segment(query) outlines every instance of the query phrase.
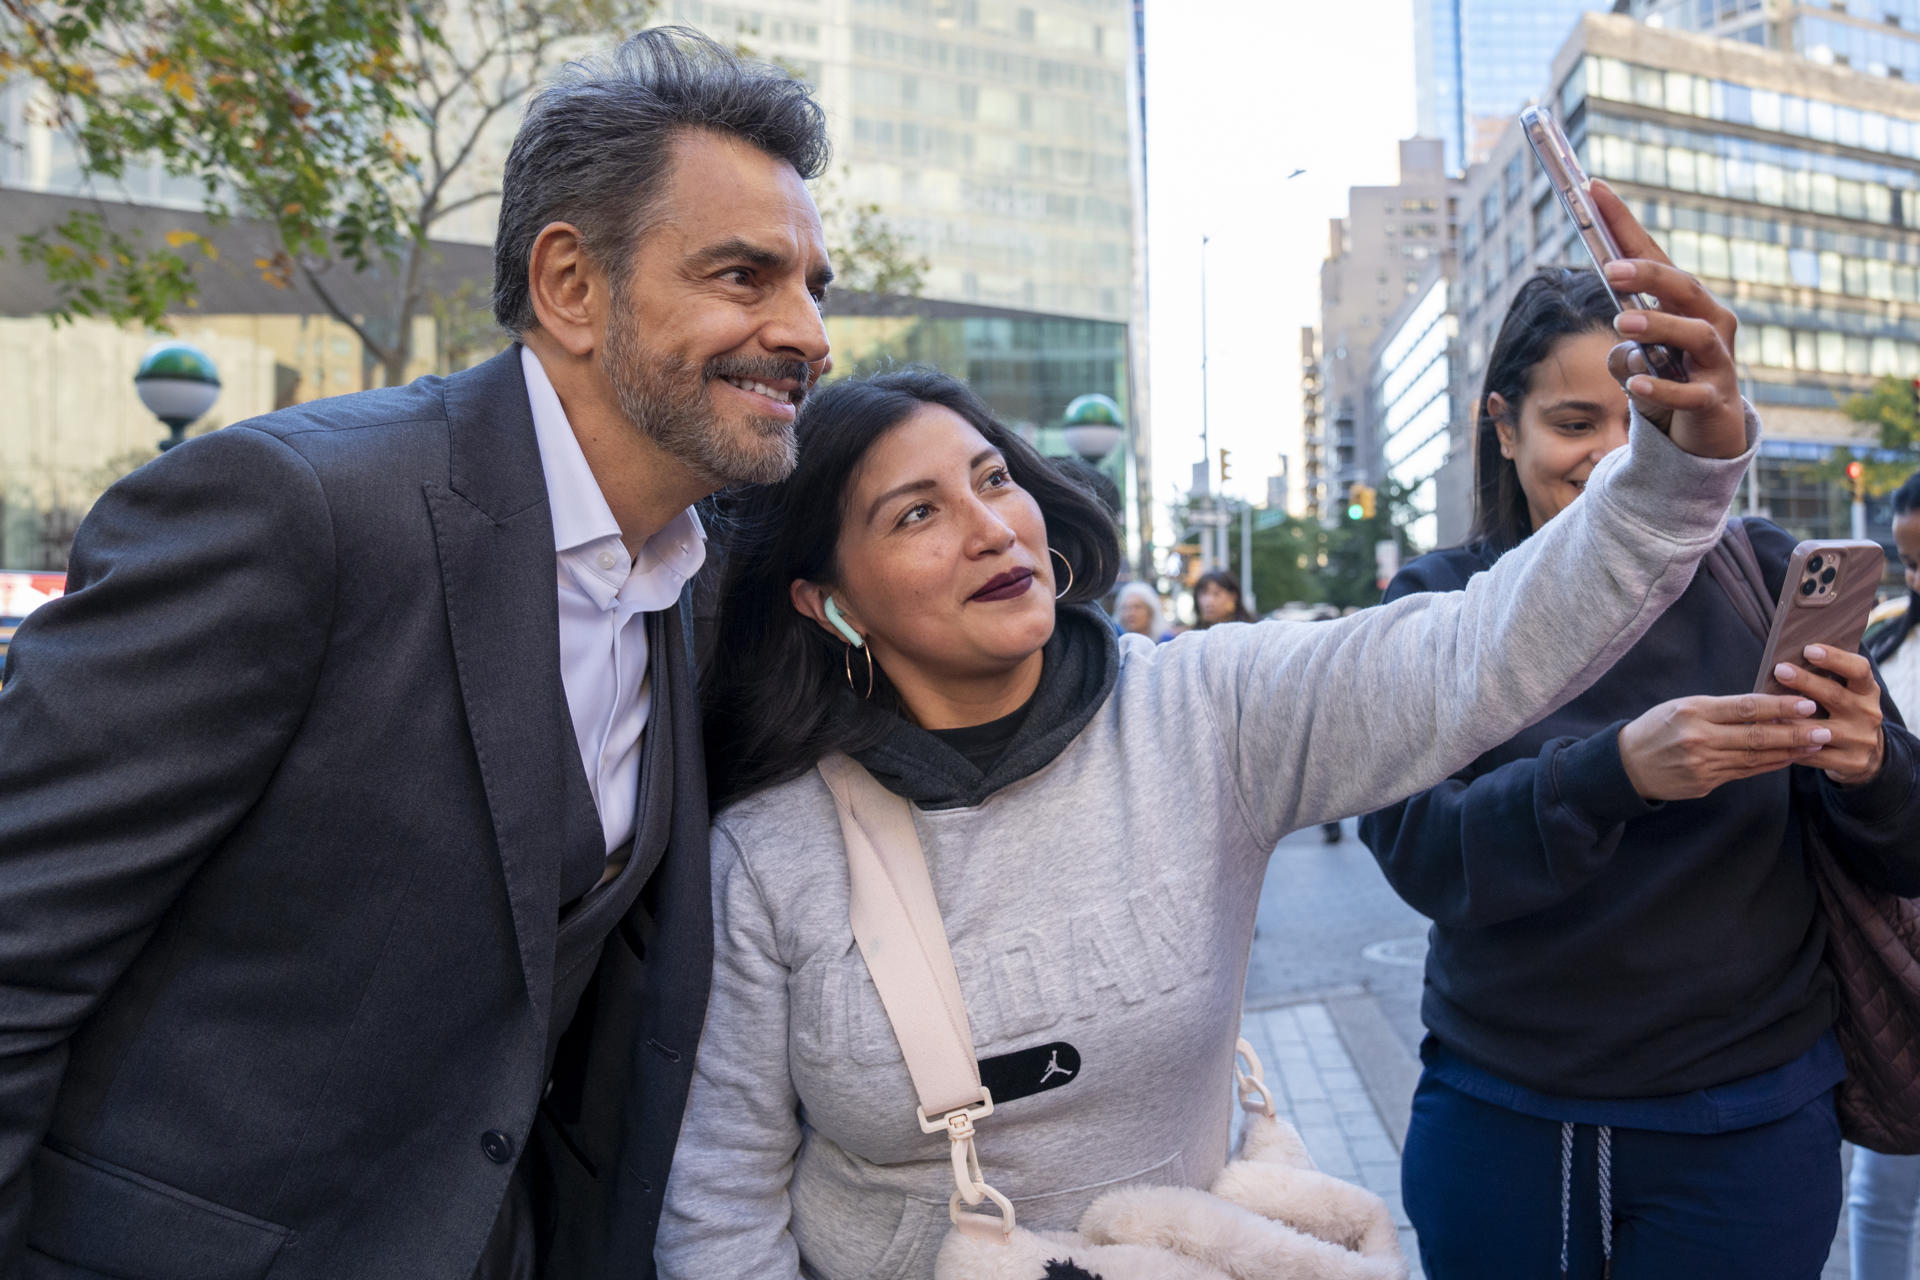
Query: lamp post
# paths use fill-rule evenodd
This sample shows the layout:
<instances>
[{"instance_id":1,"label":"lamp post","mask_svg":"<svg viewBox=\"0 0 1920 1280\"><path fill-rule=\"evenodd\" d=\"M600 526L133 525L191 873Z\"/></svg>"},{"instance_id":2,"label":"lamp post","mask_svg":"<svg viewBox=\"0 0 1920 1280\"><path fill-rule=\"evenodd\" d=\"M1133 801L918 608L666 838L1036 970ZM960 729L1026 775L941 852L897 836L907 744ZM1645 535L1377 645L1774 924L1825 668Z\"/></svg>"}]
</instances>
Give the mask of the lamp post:
<instances>
[{"instance_id":1,"label":"lamp post","mask_svg":"<svg viewBox=\"0 0 1920 1280\"><path fill-rule=\"evenodd\" d=\"M1113 399L1101 393L1088 393L1074 398L1068 405L1060 423L1065 443L1075 456L1073 465L1117 519L1124 513L1125 504L1120 484L1100 468L1100 464L1120 445L1125 429L1120 409Z\"/></svg>"},{"instance_id":2,"label":"lamp post","mask_svg":"<svg viewBox=\"0 0 1920 1280\"><path fill-rule=\"evenodd\" d=\"M1098 466L1118 446L1124 433L1124 424L1119 407L1113 399L1101 393L1087 393L1074 398L1068 405L1062 419L1063 432L1067 445L1078 456L1090 464Z\"/></svg>"},{"instance_id":3,"label":"lamp post","mask_svg":"<svg viewBox=\"0 0 1920 1280\"><path fill-rule=\"evenodd\" d=\"M1201 426L1202 460L1196 471L1205 481L1203 497L1203 511L1211 520L1214 502L1211 480L1211 460L1208 411L1209 407L1207 319L1207 250L1211 236L1203 233L1201 247L1200 292L1201 397ZM1210 526L1201 539L1203 571L1225 566L1225 534L1219 526Z\"/></svg>"},{"instance_id":4,"label":"lamp post","mask_svg":"<svg viewBox=\"0 0 1920 1280\"><path fill-rule=\"evenodd\" d=\"M206 413L217 400L221 386L214 362L199 348L180 341L162 341L148 350L134 375L135 387L143 403L169 428L169 436L158 443L163 452L183 442L185 428Z\"/></svg>"}]
</instances>

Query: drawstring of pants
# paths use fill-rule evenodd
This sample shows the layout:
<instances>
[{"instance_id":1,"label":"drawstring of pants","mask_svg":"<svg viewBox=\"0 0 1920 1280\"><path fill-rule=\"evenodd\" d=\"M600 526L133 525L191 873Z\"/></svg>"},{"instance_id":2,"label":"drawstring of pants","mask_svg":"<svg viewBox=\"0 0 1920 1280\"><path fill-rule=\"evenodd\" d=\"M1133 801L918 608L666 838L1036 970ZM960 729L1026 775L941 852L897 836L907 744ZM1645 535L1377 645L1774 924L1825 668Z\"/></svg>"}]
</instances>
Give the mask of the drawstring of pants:
<instances>
[{"instance_id":1,"label":"drawstring of pants","mask_svg":"<svg viewBox=\"0 0 1920 1280\"><path fill-rule=\"evenodd\" d=\"M1611 1160L1612 1132L1610 1126L1599 1126L1597 1130L1597 1173L1601 1235L1603 1254L1603 1278L1611 1276L1612 1247ZM1564 1121L1561 1128L1561 1228L1560 1273L1563 1279L1570 1274L1570 1255L1571 1199L1575 1125Z\"/></svg>"}]
</instances>

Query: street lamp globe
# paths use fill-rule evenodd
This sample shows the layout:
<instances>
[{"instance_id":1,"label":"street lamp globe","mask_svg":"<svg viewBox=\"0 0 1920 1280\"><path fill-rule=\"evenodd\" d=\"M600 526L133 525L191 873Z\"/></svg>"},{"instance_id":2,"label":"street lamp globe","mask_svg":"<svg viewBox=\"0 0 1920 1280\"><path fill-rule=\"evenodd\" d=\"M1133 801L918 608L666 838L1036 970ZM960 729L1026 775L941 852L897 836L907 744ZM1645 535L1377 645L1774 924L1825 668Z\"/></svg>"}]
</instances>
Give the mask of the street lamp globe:
<instances>
[{"instance_id":1,"label":"street lamp globe","mask_svg":"<svg viewBox=\"0 0 1920 1280\"><path fill-rule=\"evenodd\" d=\"M221 387L215 364L202 350L184 342L169 340L157 343L145 353L134 377L136 389L144 405L169 427L170 434L159 446L162 452L182 442L186 427L206 413L217 400Z\"/></svg>"},{"instance_id":2,"label":"street lamp globe","mask_svg":"<svg viewBox=\"0 0 1920 1280\"><path fill-rule=\"evenodd\" d=\"M1098 393L1089 393L1078 396L1069 403L1062 420L1063 433L1068 446L1078 456L1091 464L1097 464L1107 457L1119 444L1124 432L1124 423L1119 407L1111 397Z\"/></svg>"}]
</instances>

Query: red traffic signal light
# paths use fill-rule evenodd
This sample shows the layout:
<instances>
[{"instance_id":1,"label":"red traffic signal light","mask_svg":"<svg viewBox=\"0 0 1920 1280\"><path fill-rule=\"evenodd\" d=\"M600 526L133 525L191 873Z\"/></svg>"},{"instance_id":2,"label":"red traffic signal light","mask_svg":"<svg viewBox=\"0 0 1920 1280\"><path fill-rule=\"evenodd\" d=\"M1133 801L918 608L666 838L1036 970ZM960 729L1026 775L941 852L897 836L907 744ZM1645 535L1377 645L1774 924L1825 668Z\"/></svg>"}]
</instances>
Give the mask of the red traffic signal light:
<instances>
[{"instance_id":1,"label":"red traffic signal light","mask_svg":"<svg viewBox=\"0 0 1920 1280\"><path fill-rule=\"evenodd\" d=\"M1846 472L1848 479L1857 483L1862 477L1863 473L1862 464L1858 460L1847 463Z\"/></svg>"}]
</instances>

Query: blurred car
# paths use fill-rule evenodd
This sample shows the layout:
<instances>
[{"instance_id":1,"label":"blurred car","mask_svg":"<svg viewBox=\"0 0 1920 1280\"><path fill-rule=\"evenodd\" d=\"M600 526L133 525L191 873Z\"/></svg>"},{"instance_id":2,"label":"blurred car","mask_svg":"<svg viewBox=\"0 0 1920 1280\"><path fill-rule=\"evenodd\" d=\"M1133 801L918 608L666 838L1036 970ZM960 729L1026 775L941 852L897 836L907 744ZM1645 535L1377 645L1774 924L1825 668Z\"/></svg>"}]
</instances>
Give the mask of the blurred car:
<instances>
[{"instance_id":1,"label":"blurred car","mask_svg":"<svg viewBox=\"0 0 1920 1280\"><path fill-rule=\"evenodd\" d=\"M0 571L0 674L4 674L4 667L8 646L19 625L32 610L65 592L66 575L59 573L12 571Z\"/></svg>"}]
</instances>

